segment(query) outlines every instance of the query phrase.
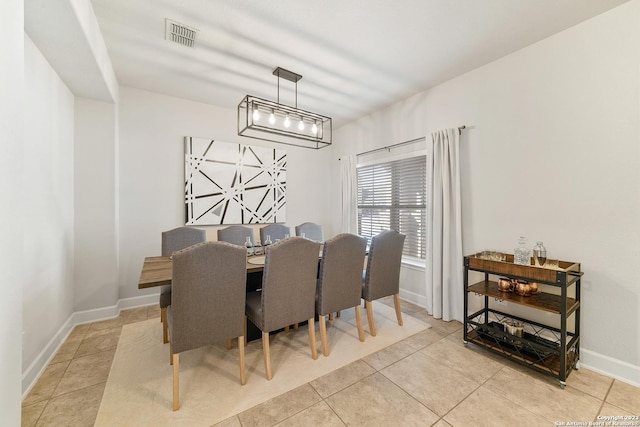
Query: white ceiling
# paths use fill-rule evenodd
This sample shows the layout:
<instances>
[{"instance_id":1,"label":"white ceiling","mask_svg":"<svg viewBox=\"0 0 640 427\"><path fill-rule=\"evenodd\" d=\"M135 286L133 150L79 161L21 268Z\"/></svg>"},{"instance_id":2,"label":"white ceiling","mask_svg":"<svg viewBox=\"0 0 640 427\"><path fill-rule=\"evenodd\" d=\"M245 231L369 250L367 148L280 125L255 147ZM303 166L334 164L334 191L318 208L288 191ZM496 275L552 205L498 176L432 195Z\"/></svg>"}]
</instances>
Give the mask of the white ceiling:
<instances>
[{"instance_id":1,"label":"white ceiling","mask_svg":"<svg viewBox=\"0 0 640 427\"><path fill-rule=\"evenodd\" d=\"M234 109L246 94L276 100L278 79L271 73L278 65L304 76L298 84L298 107L333 117L337 126L488 63L621 4L627 0L235 0L91 0L119 83L121 84ZM196 48L189 48L164 40L165 18L199 29ZM294 104L293 83L281 79L280 102Z\"/></svg>"}]
</instances>

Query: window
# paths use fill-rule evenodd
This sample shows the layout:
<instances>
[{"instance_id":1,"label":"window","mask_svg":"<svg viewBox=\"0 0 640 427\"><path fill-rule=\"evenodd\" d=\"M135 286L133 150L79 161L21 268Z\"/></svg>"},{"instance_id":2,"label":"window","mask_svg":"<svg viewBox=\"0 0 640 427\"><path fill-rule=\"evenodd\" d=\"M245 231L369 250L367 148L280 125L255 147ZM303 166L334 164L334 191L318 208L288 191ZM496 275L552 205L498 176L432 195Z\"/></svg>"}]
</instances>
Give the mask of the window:
<instances>
[{"instance_id":1,"label":"window","mask_svg":"<svg viewBox=\"0 0 640 427\"><path fill-rule=\"evenodd\" d=\"M417 258L425 259L426 251L426 237L425 233L426 215L426 155L419 155L403 159L361 166L357 167L357 179L358 233L369 239L384 230L395 230L406 235L403 255Z\"/></svg>"}]
</instances>

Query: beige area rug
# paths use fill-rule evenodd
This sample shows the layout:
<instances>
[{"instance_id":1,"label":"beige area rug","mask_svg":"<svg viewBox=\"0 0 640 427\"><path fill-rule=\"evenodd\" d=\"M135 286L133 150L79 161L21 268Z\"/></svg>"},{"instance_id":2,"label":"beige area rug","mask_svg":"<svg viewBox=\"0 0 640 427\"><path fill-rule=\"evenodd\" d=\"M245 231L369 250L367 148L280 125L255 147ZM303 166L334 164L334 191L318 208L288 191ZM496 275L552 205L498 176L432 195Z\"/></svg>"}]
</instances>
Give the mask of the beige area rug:
<instances>
[{"instance_id":1,"label":"beige area rug","mask_svg":"<svg viewBox=\"0 0 640 427\"><path fill-rule=\"evenodd\" d=\"M181 409L172 413L172 368L169 364L169 345L162 342L160 321L155 319L124 326L120 338L95 425L100 426L209 426L304 384L423 330L430 326L410 316L403 314L403 327L398 326L393 308L374 301L374 315L377 331L377 337L371 337L368 333L366 314L363 309L363 319L366 338L364 344L358 340L354 310L343 311L341 317L328 323L329 358L322 355L318 326L316 321L316 335L319 358L314 361L311 357L308 341L308 329L306 325L297 331L272 335L270 341L273 378L270 382L265 379L261 340L250 342L246 348L247 385L240 386L237 343L230 351L224 345L207 347L182 353L180 357L180 391Z\"/></svg>"}]
</instances>

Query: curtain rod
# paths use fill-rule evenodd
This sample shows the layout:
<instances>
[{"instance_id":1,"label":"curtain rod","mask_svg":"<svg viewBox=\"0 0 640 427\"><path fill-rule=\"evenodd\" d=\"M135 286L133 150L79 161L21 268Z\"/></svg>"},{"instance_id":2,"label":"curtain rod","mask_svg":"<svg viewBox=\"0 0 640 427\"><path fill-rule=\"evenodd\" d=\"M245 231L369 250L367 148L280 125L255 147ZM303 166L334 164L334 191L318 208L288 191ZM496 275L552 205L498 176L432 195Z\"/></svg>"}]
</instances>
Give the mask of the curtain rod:
<instances>
[{"instance_id":1,"label":"curtain rod","mask_svg":"<svg viewBox=\"0 0 640 427\"><path fill-rule=\"evenodd\" d=\"M388 151L392 148L395 148L401 146L406 145L420 141L424 140L427 138L425 137L422 137L411 140L402 142L388 146L383 147L371 150L356 154L356 156L360 156L386 150Z\"/></svg>"},{"instance_id":2,"label":"curtain rod","mask_svg":"<svg viewBox=\"0 0 640 427\"><path fill-rule=\"evenodd\" d=\"M388 151L392 148L395 148L404 145L417 142L426 139L426 137L422 137L407 141L406 141L392 145L379 148L371 150L356 154L356 156L360 156L386 150ZM460 135L462 131L462 130L466 128L466 127L467 126L463 125L457 128L459 132ZM337 159L340 160L342 159Z\"/></svg>"}]
</instances>

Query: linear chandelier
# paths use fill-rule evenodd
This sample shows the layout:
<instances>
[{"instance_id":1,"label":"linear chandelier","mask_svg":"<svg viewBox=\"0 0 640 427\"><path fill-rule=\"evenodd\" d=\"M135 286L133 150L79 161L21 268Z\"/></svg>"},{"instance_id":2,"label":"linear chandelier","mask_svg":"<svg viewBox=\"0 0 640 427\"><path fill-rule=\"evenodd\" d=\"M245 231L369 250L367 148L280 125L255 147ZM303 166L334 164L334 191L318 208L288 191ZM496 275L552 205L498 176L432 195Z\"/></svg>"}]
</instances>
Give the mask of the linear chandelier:
<instances>
[{"instance_id":1,"label":"linear chandelier","mask_svg":"<svg viewBox=\"0 0 640 427\"><path fill-rule=\"evenodd\" d=\"M273 75L278 76L278 96L276 102L249 95L245 96L238 106L238 135L253 138L266 140L279 143L315 149L323 148L332 144L332 119L328 117L297 108L297 83L303 76L279 67L274 70ZM295 106L290 106L280 103L280 78L290 81L295 83Z\"/></svg>"}]
</instances>

